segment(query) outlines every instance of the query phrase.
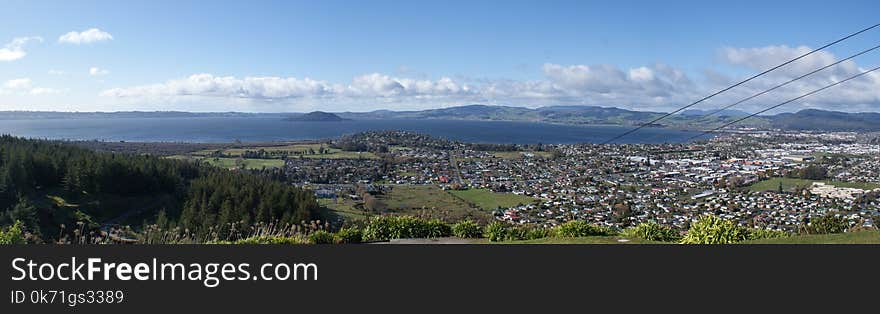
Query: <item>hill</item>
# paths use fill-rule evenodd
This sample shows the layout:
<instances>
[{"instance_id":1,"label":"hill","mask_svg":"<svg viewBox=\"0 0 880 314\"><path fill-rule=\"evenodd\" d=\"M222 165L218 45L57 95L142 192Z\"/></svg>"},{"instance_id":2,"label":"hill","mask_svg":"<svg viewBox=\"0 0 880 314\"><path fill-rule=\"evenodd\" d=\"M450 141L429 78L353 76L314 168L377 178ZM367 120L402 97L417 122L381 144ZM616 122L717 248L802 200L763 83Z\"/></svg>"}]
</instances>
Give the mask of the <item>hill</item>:
<instances>
[{"instance_id":1,"label":"hill","mask_svg":"<svg viewBox=\"0 0 880 314\"><path fill-rule=\"evenodd\" d=\"M834 111L827 111L812 109L808 109L799 111L795 113L782 113L772 117L772 127L787 130L812 130L835 131L880 131L880 113L867 112L859 113L850 113Z\"/></svg>"},{"instance_id":2,"label":"hill","mask_svg":"<svg viewBox=\"0 0 880 314\"><path fill-rule=\"evenodd\" d=\"M716 110L708 110L692 109L688 109L678 113L683 116L688 116L693 117L698 116L703 117L712 114L719 116L740 117L748 116L750 113L744 111L729 109L725 109L715 113Z\"/></svg>"},{"instance_id":3,"label":"hill","mask_svg":"<svg viewBox=\"0 0 880 314\"><path fill-rule=\"evenodd\" d=\"M325 122L331 122L349 120L341 117L335 114L321 111L314 111L301 115L297 116L293 116L285 118L285 121L302 121Z\"/></svg>"}]
</instances>

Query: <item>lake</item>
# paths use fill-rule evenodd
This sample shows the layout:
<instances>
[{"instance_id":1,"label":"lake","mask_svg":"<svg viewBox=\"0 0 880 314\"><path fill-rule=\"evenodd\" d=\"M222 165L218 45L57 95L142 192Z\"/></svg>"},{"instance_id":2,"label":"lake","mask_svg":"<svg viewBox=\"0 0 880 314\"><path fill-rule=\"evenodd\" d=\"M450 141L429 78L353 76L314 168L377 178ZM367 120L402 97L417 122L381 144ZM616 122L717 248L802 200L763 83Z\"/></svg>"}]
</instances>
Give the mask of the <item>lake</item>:
<instances>
[{"instance_id":1,"label":"lake","mask_svg":"<svg viewBox=\"0 0 880 314\"><path fill-rule=\"evenodd\" d=\"M120 118L62 119L0 120L0 134L10 134L21 137L72 140L88 140L150 142L198 142L213 143L232 142L236 140L251 142L326 139L364 131L379 130L407 130L465 142L485 143L546 144L599 143L631 128L620 126L580 126L525 122L445 120L354 120L335 122L284 121L274 117L200 117L196 118ZM682 142L697 134L696 132L656 128L645 128L617 142L622 143L671 143Z\"/></svg>"}]
</instances>

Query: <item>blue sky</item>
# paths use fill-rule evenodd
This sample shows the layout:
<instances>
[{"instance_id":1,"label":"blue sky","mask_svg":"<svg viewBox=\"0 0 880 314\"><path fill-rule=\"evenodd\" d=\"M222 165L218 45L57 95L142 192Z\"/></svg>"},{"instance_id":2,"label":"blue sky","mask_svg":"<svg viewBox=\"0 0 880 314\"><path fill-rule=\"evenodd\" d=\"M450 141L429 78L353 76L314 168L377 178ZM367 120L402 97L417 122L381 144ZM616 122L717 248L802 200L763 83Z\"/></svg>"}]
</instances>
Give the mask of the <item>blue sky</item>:
<instances>
[{"instance_id":1,"label":"blue sky","mask_svg":"<svg viewBox=\"0 0 880 314\"><path fill-rule=\"evenodd\" d=\"M861 28L880 22L876 14L880 5L867 1L575 1L222 1L3 1L0 17L0 110L116 111L121 110L270 111L420 109L479 103L534 107L546 105L601 105L646 110L667 110L701 97L726 84ZM880 77L874 75L783 109L821 108L851 111L880 111ZM706 104L706 108L720 106L785 79L880 43L879 28L779 73ZM777 102L880 63L880 53L874 52L849 64L743 106L747 111Z\"/></svg>"}]
</instances>

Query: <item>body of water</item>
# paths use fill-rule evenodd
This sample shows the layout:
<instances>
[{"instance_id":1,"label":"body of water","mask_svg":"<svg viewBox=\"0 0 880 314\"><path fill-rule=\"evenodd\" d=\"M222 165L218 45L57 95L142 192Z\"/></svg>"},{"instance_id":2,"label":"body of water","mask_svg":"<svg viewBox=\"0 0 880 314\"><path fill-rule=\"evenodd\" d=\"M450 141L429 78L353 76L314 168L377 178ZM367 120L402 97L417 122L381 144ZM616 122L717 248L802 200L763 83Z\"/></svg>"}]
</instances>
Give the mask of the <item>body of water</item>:
<instances>
[{"instance_id":1,"label":"body of water","mask_svg":"<svg viewBox=\"0 0 880 314\"><path fill-rule=\"evenodd\" d=\"M147 142L193 142L218 143L238 141L251 142L327 139L358 132L376 130L399 130L412 131L465 142L488 143L546 144L599 143L625 131L630 127L614 126L580 126L525 122L442 120L355 120L335 122L317 122L285 121L277 118L230 117L202 117L198 118L124 118L66 119L0 120L0 134L9 134L22 137L51 139ZM684 141L698 133L660 128L645 128L618 141L622 143L672 143Z\"/></svg>"}]
</instances>

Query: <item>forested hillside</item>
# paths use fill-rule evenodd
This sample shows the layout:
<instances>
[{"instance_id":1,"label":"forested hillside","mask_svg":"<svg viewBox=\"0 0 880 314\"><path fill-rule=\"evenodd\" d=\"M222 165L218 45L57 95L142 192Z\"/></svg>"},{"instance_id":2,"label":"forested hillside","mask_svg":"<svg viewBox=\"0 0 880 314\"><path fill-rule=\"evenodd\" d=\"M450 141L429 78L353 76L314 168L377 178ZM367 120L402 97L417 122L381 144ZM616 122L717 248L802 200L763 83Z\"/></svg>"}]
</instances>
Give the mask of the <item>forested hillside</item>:
<instances>
[{"instance_id":1,"label":"forested hillside","mask_svg":"<svg viewBox=\"0 0 880 314\"><path fill-rule=\"evenodd\" d=\"M16 220L23 222L28 231L36 236L33 241L52 241L70 234L96 231L108 223L122 223L136 225L155 222L159 215L165 227L179 227L194 233L205 232L224 232L221 227L234 222L248 224L263 222L299 223L316 217L320 207L310 192L250 173L238 173L185 161L165 159L154 156L101 153L58 142L22 139L9 136L0 136L0 226L12 225Z\"/></svg>"}]
</instances>

